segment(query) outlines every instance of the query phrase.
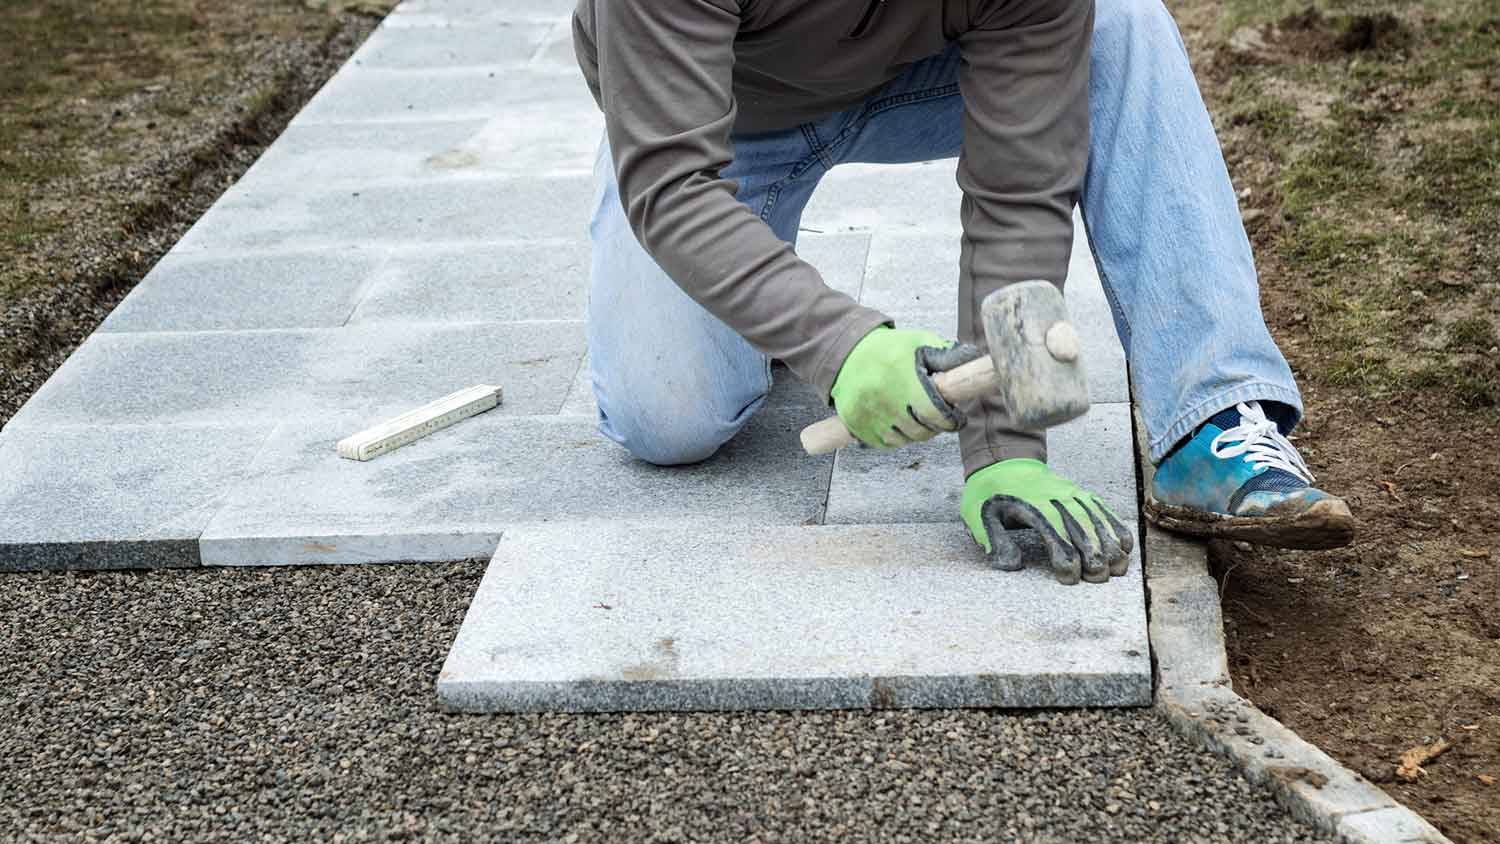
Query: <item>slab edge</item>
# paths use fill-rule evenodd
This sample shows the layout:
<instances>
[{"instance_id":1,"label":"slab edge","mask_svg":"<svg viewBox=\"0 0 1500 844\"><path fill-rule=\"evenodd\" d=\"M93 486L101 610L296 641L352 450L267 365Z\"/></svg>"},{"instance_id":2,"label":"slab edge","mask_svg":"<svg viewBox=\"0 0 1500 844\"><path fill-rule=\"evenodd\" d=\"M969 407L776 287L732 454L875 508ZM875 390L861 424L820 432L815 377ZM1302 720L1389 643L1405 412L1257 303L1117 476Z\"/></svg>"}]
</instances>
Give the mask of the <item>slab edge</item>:
<instances>
[{"instance_id":1,"label":"slab edge","mask_svg":"<svg viewBox=\"0 0 1500 844\"><path fill-rule=\"evenodd\" d=\"M436 685L439 700L451 710L470 713L575 712L670 712L997 708L1058 708L1088 706L1141 707L1152 703L1149 679L1131 674L916 677L765 679L760 678L640 681L501 683L449 680L440 675Z\"/></svg>"}]
</instances>

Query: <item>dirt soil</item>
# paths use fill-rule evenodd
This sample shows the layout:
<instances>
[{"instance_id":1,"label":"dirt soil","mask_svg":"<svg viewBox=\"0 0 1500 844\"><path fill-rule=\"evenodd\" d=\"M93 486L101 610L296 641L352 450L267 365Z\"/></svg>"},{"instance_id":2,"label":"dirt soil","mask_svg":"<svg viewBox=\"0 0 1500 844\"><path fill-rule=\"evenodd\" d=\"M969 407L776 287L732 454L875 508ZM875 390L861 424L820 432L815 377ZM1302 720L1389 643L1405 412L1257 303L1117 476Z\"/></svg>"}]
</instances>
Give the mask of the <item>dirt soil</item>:
<instances>
[{"instance_id":1,"label":"dirt soil","mask_svg":"<svg viewBox=\"0 0 1500 844\"><path fill-rule=\"evenodd\" d=\"M1215 545L1211 555L1221 583L1234 685L1260 707L1381 786L1462 844L1500 841L1500 451L1500 339L1500 2L1371 2L1303 7L1253 0L1171 2L1220 133L1256 251L1268 324L1287 354L1305 394L1309 417L1295 439L1325 488L1347 497L1361 523L1358 540L1349 548L1311 554ZM1443 739L1454 745L1411 783L1394 775L1402 752Z\"/></svg>"},{"instance_id":2,"label":"dirt soil","mask_svg":"<svg viewBox=\"0 0 1500 844\"><path fill-rule=\"evenodd\" d=\"M367 35L395 0L269 0L249 4L207 0L7 0L0 9L0 206L0 425L4 424L180 236L239 175Z\"/></svg>"}]
</instances>

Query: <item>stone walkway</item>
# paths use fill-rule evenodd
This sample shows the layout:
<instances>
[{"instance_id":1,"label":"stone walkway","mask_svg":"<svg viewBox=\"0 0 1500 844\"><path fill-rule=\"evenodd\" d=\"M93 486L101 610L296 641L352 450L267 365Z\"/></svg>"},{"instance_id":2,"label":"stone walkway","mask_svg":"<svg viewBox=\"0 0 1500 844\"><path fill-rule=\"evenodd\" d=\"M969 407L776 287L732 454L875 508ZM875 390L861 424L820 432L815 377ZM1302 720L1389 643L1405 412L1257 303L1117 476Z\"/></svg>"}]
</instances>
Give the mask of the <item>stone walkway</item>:
<instances>
[{"instance_id":1,"label":"stone walkway","mask_svg":"<svg viewBox=\"0 0 1500 844\"><path fill-rule=\"evenodd\" d=\"M772 403L719 457L693 468L662 470L639 464L595 433L583 330L592 157L603 124L573 64L566 1L408 0L0 434L0 569L438 561L495 555L438 684L445 702L464 709L767 708L890 706L1145 705L1151 693L1140 565L1107 586L1058 587L1042 569L1011 575L988 569L956 519L961 478L955 438L898 452L805 457L796 433L827 411L783 370ZM912 325L954 334L958 197L951 161L898 167L846 166L829 174L806 213L798 250L836 286ZM1133 520L1136 490L1124 364L1092 262L1080 237L1066 294L1085 344L1094 408L1087 418L1051 433L1052 461ZM376 422L477 382L504 386L502 407L366 464L339 459L334 442Z\"/></svg>"}]
</instances>

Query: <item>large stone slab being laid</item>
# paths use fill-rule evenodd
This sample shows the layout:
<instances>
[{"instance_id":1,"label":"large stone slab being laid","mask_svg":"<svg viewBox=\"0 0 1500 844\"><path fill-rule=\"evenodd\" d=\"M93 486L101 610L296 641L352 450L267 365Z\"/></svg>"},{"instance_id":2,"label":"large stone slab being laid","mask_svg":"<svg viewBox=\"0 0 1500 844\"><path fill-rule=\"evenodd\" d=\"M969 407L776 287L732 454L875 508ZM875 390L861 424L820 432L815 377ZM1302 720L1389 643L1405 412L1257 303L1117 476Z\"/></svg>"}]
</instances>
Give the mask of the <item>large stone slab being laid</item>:
<instances>
[{"instance_id":1,"label":"large stone slab being laid","mask_svg":"<svg viewBox=\"0 0 1500 844\"><path fill-rule=\"evenodd\" d=\"M133 426L68 427L34 430L7 427L0 435L0 571L13 570L186 567L199 565L198 537L226 490L246 478L250 461L271 430L269 424L162 428Z\"/></svg>"},{"instance_id":2,"label":"large stone slab being laid","mask_svg":"<svg viewBox=\"0 0 1500 844\"><path fill-rule=\"evenodd\" d=\"M1149 704L1151 688L1142 591L1138 578L1064 587L1039 568L1010 573L989 568L968 539L948 526L757 527L726 532L711 523L648 527L612 524L530 526L505 533L436 683L439 696L450 707L471 711L564 711L1127 706Z\"/></svg>"},{"instance_id":3,"label":"large stone slab being laid","mask_svg":"<svg viewBox=\"0 0 1500 844\"><path fill-rule=\"evenodd\" d=\"M669 524L692 519L717 519L724 531L744 533L765 525L814 523L821 517L832 459L807 457L798 446L799 429L824 414L810 391L788 380L747 427L711 460L692 466L660 468L641 462L599 434L593 416L511 417L488 413L362 464L337 457L333 443L365 423L335 420L281 426L260 451L250 480L234 489L201 538L205 565L237 565L378 562L460 559L491 554L499 534L518 525L549 522L570 525L606 520Z\"/></svg>"}]
</instances>

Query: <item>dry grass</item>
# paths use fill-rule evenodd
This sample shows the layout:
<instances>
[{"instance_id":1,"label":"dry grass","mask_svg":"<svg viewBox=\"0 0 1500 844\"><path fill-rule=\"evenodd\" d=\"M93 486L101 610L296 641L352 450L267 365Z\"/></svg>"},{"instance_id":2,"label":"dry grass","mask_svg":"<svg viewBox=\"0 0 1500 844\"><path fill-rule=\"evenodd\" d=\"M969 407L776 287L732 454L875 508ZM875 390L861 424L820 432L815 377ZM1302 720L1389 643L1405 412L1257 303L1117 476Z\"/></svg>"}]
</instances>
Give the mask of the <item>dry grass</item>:
<instances>
[{"instance_id":1,"label":"dry grass","mask_svg":"<svg viewBox=\"0 0 1500 844\"><path fill-rule=\"evenodd\" d=\"M1263 213L1252 227L1264 260L1275 261L1276 276L1299 291L1296 319L1308 365L1301 374L1312 383L1359 390L1375 399L1417 393L1472 408L1494 408L1500 401L1500 184L1500 6L1493 2L1361 2L1313 7L1292 13L1288 3L1231 0L1219 25L1229 31L1206 71L1216 79L1227 156L1251 192L1246 205Z\"/></svg>"}]
</instances>

